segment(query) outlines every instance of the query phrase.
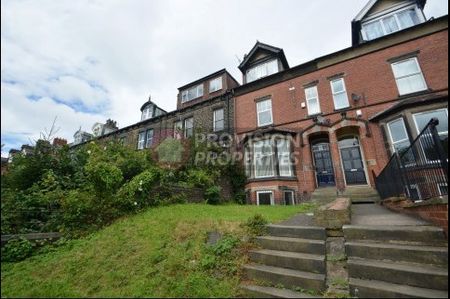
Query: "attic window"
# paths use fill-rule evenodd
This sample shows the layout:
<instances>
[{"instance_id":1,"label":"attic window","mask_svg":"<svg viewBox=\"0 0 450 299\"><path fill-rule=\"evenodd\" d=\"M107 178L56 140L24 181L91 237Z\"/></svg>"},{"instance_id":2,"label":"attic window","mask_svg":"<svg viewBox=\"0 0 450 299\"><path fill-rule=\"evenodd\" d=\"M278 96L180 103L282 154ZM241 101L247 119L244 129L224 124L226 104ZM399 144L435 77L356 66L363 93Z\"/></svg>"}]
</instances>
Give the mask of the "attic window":
<instances>
[{"instance_id":1,"label":"attic window","mask_svg":"<svg viewBox=\"0 0 450 299\"><path fill-rule=\"evenodd\" d=\"M150 105L146 107L142 112L141 120L145 120L151 118L152 118L153 111L153 107L154 106Z\"/></svg>"},{"instance_id":2,"label":"attic window","mask_svg":"<svg viewBox=\"0 0 450 299\"><path fill-rule=\"evenodd\" d=\"M373 20L363 23L362 28L362 33L364 40L368 41L405 29L421 23L421 18L417 6L409 6L408 8L400 10L395 11L391 13L383 15Z\"/></svg>"},{"instance_id":3,"label":"attic window","mask_svg":"<svg viewBox=\"0 0 450 299\"><path fill-rule=\"evenodd\" d=\"M278 59L274 59L267 62L263 63L262 63L251 68L246 72L246 82L248 83L259 79L270 75L278 72L279 71L278 66Z\"/></svg>"},{"instance_id":4,"label":"attic window","mask_svg":"<svg viewBox=\"0 0 450 299\"><path fill-rule=\"evenodd\" d=\"M200 84L189 89L182 91L182 103L184 103L200 97L203 96L203 84Z\"/></svg>"}]
</instances>

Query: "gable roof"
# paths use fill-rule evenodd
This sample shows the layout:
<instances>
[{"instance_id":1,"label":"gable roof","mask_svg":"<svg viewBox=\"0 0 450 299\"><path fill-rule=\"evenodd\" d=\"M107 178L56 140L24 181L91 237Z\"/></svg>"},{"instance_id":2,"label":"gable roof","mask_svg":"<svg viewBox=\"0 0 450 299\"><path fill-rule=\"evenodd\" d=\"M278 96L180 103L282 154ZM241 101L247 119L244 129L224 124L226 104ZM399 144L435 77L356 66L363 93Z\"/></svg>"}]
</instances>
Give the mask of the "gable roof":
<instances>
[{"instance_id":1,"label":"gable roof","mask_svg":"<svg viewBox=\"0 0 450 299\"><path fill-rule=\"evenodd\" d=\"M276 47L257 41L253 48L251 50L248 54L244 56L244 60L242 61L238 67L241 71L245 70L247 67L252 58L258 51L263 50L268 51L272 53L280 59L282 63L284 68L288 70L289 66L283 50L284 49Z\"/></svg>"},{"instance_id":2,"label":"gable roof","mask_svg":"<svg viewBox=\"0 0 450 299\"><path fill-rule=\"evenodd\" d=\"M352 45L354 46L360 43L360 39L361 23L364 18L371 10L377 3L382 1L384 0L370 0L356 16L352 21L351 26L352 24ZM414 2L422 9L423 9L427 1L428 0L415 0L410 2ZM408 1L404 1L402 2L406 2Z\"/></svg>"}]
</instances>

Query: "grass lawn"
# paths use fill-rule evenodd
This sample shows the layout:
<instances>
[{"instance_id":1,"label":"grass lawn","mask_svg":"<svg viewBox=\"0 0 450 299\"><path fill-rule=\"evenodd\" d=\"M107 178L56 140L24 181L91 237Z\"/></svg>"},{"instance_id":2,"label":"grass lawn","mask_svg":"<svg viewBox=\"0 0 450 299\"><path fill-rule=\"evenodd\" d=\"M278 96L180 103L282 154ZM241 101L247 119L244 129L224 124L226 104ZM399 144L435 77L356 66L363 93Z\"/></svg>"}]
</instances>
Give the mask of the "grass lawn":
<instances>
[{"instance_id":1,"label":"grass lawn","mask_svg":"<svg viewBox=\"0 0 450 299\"><path fill-rule=\"evenodd\" d=\"M240 265L246 262L245 250L233 251L232 255L218 262L205 243L207 231L216 230L238 236L242 236L243 230L240 224L256 213L264 215L269 221L274 222L286 219L299 212L309 212L311 205L287 206L244 206L232 205L214 206L199 204L184 204L153 208L145 212L119 220L98 232L81 239L69 241L65 244L46 253L37 255L17 263L1 263L1 297L232 297L237 295L240 273Z\"/></svg>"}]
</instances>

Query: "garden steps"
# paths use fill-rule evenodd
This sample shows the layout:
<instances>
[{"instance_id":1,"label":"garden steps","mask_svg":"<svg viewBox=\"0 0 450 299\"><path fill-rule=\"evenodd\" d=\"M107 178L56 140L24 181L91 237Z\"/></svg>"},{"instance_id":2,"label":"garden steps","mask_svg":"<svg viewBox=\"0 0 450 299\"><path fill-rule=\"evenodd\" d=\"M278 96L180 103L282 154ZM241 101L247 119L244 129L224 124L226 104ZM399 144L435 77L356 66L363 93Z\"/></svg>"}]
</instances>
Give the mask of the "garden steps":
<instances>
[{"instance_id":1,"label":"garden steps","mask_svg":"<svg viewBox=\"0 0 450 299\"><path fill-rule=\"evenodd\" d=\"M282 289L273 287L269 287L252 285L241 285L240 287L249 297L258 298L321 298L323 297L312 296L314 295L293 291L294 290Z\"/></svg>"},{"instance_id":2,"label":"garden steps","mask_svg":"<svg viewBox=\"0 0 450 299\"><path fill-rule=\"evenodd\" d=\"M250 296L297 298L313 298L309 293L323 293L326 289L326 266L325 262L326 248L326 233L325 228L309 226L269 225L267 227L268 235L256 238L257 242L262 248L257 250L253 250L249 252L251 264L244 265L244 272L247 279L251 281L262 282L266 285L273 286L277 286L277 288L262 287L257 285L247 285L240 288ZM291 291L297 289L303 292Z\"/></svg>"}]
</instances>

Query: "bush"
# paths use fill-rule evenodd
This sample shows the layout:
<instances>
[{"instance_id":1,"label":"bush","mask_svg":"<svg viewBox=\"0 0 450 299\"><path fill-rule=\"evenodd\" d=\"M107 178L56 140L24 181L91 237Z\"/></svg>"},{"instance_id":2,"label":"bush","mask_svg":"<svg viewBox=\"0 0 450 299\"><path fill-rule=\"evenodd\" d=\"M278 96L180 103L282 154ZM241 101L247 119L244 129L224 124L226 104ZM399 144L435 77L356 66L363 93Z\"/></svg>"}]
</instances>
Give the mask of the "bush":
<instances>
[{"instance_id":1,"label":"bush","mask_svg":"<svg viewBox=\"0 0 450 299\"><path fill-rule=\"evenodd\" d=\"M14 239L9 241L6 245L1 248L1 258L2 262L13 262L20 261L32 255L33 250L33 246L31 242L23 238L18 239Z\"/></svg>"},{"instance_id":2,"label":"bush","mask_svg":"<svg viewBox=\"0 0 450 299\"><path fill-rule=\"evenodd\" d=\"M92 185L98 195L102 196L114 194L119 187L123 179L122 171L116 166L112 164L105 162L100 162L96 163L88 163L85 168L89 181Z\"/></svg>"},{"instance_id":3,"label":"bush","mask_svg":"<svg viewBox=\"0 0 450 299\"><path fill-rule=\"evenodd\" d=\"M208 204L216 205L217 204L220 202L220 196L221 188L218 186L211 186L213 187L209 187L205 192L205 199Z\"/></svg>"},{"instance_id":4,"label":"bush","mask_svg":"<svg viewBox=\"0 0 450 299\"><path fill-rule=\"evenodd\" d=\"M254 237L263 235L267 232L267 228L266 225L268 224L268 220L263 216L260 214L255 214L254 216L249 218L244 225L247 231L251 237Z\"/></svg>"}]
</instances>

